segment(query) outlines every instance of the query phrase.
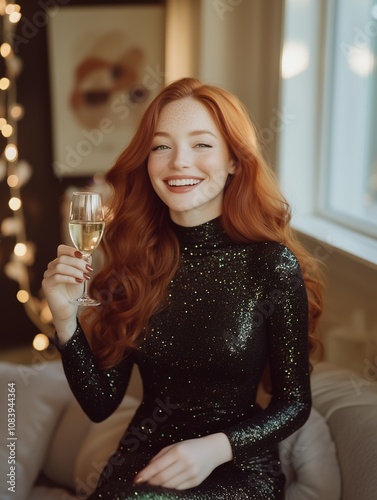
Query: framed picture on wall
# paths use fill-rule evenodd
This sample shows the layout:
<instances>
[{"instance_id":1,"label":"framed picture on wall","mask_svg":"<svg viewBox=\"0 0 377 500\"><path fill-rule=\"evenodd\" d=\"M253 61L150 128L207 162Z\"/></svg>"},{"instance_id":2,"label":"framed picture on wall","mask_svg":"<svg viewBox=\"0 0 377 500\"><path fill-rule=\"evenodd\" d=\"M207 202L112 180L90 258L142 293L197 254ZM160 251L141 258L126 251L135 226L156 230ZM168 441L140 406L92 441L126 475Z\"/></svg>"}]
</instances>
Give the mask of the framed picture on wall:
<instances>
[{"instance_id":1,"label":"framed picture on wall","mask_svg":"<svg viewBox=\"0 0 377 500\"><path fill-rule=\"evenodd\" d=\"M53 166L55 174L59 177L84 177L106 172L129 142L146 107L165 84L164 62L165 46L165 10L163 5L114 5L112 6L62 7L49 17L48 36L52 110L53 144L54 155Z\"/></svg>"}]
</instances>

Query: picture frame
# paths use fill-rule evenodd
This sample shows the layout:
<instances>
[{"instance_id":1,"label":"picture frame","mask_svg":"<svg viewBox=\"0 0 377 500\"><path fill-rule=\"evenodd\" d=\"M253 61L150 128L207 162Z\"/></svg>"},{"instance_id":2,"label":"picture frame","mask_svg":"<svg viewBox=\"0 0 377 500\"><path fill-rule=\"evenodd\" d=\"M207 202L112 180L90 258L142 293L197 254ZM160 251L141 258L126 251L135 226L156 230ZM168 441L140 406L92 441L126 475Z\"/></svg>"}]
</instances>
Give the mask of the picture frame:
<instances>
[{"instance_id":1,"label":"picture frame","mask_svg":"<svg viewBox=\"0 0 377 500\"><path fill-rule=\"evenodd\" d=\"M48 36L53 138L53 169L57 177L86 177L104 173L112 166L119 155L125 148L134 134L141 117L147 106L165 84L165 5L153 4L129 5L88 6L64 6L49 17Z\"/></svg>"}]
</instances>

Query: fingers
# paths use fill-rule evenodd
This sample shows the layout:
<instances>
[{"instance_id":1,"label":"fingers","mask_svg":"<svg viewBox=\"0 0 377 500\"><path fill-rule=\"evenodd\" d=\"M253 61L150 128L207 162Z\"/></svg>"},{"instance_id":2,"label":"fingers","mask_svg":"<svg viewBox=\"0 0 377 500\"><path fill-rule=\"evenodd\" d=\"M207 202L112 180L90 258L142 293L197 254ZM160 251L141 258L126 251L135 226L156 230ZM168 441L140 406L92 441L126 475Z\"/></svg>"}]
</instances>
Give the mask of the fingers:
<instances>
[{"instance_id":1,"label":"fingers","mask_svg":"<svg viewBox=\"0 0 377 500\"><path fill-rule=\"evenodd\" d=\"M152 458L151 462L143 469L137 474L134 480L134 483L137 484L141 482L149 482L151 478L167 467L174 463L173 457L169 457L169 454L165 453L166 449L162 449L156 456Z\"/></svg>"},{"instance_id":2,"label":"fingers","mask_svg":"<svg viewBox=\"0 0 377 500\"><path fill-rule=\"evenodd\" d=\"M44 279L48 279L56 283L64 283L68 284L77 283L81 283L85 280L90 280L90 275L85 269L83 270L74 266L61 263L56 263L55 265L51 265L44 273Z\"/></svg>"},{"instance_id":3,"label":"fingers","mask_svg":"<svg viewBox=\"0 0 377 500\"><path fill-rule=\"evenodd\" d=\"M135 484L147 482L148 484L179 489L183 489L197 485L198 470L194 463L182 452L179 446L175 445L171 445L161 450L150 462L143 470L138 473L134 480Z\"/></svg>"},{"instance_id":4,"label":"fingers","mask_svg":"<svg viewBox=\"0 0 377 500\"><path fill-rule=\"evenodd\" d=\"M194 474L190 475L187 470L181 470L178 464L174 464L167 469L157 474L148 481L148 484L156 486L161 486L167 488L180 489L184 489L196 485L191 483L195 476Z\"/></svg>"},{"instance_id":5,"label":"fingers","mask_svg":"<svg viewBox=\"0 0 377 500\"><path fill-rule=\"evenodd\" d=\"M88 259L84 259L83 255L80 251L73 247L66 245L62 244L58 246L57 251L57 257L66 256L74 257L79 259L83 259L85 261L90 263L92 258L90 256Z\"/></svg>"},{"instance_id":6,"label":"fingers","mask_svg":"<svg viewBox=\"0 0 377 500\"><path fill-rule=\"evenodd\" d=\"M172 448L176 445L174 444L170 445L169 445L162 449L151 459L150 463L152 463L154 462L164 455Z\"/></svg>"},{"instance_id":7,"label":"fingers","mask_svg":"<svg viewBox=\"0 0 377 500\"><path fill-rule=\"evenodd\" d=\"M49 279L56 283L81 283L85 280L90 280L90 273L94 270L86 260L84 260L79 252L73 248L61 244L58 249L58 257L48 264L47 269L44 274L44 279Z\"/></svg>"},{"instance_id":8,"label":"fingers","mask_svg":"<svg viewBox=\"0 0 377 500\"><path fill-rule=\"evenodd\" d=\"M174 463L174 458L165 452L165 448L158 453L144 469L137 474L134 480L135 483L144 482L148 482L151 478L157 474L162 470Z\"/></svg>"},{"instance_id":9,"label":"fingers","mask_svg":"<svg viewBox=\"0 0 377 500\"><path fill-rule=\"evenodd\" d=\"M201 483L213 470L219 464L229 460L227 454L225 460L219 461L215 454L210 451L219 449L219 437L220 433L203 437L179 442L164 448L157 454L152 459L147 466L138 473L134 479L134 484L146 483L181 490L194 487ZM220 450L223 446L223 442L221 442ZM230 446L228 439L226 443Z\"/></svg>"},{"instance_id":10,"label":"fingers","mask_svg":"<svg viewBox=\"0 0 377 500\"><path fill-rule=\"evenodd\" d=\"M82 257L82 255L76 248L66 245L62 244L58 246L57 251L57 256L59 257L65 255L73 257L75 256L78 258Z\"/></svg>"}]
</instances>

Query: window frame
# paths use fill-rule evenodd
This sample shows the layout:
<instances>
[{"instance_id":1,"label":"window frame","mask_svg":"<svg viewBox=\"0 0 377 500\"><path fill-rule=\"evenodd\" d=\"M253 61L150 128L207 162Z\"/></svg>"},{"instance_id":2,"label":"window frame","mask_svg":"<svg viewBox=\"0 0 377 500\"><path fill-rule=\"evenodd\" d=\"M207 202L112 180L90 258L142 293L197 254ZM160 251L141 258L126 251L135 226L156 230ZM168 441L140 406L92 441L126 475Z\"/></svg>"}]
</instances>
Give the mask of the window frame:
<instances>
[{"instance_id":1,"label":"window frame","mask_svg":"<svg viewBox=\"0 0 377 500\"><path fill-rule=\"evenodd\" d=\"M282 46L290 41L289 24L291 22L289 9L303 9L300 19L306 26L305 35L309 41L311 60L310 66L305 74L289 79L281 78L280 95L280 108L282 113L287 112L298 116L297 126L282 127L278 143L278 175L283 192L291 205L293 214L292 225L297 232L316 240L319 244L329 246L334 250L353 258L377 270L377 238L358 222L356 229L349 219L329 212L324 202L326 193L326 172L328 165L330 111L329 102L331 95L330 91L332 78L331 61L333 54L328 51L328 46L333 46L332 29L336 12L336 3L332 0L313 0L304 3L286 0L286 8L282 38ZM303 89L306 83L309 89L304 103L299 109L292 97L297 91L299 80Z\"/></svg>"},{"instance_id":2,"label":"window frame","mask_svg":"<svg viewBox=\"0 0 377 500\"><path fill-rule=\"evenodd\" d=\"M317 194L316 212L321 217L350 230L356 231L358 234L373 238L377 238L377 222L373 224L364 219L341 212L330 206L329 197L329 192L331 189L329 168L331 169L330 161L331 154L330 147L334 117L331 112L332 108L331 103L335 89L334 88L334 71L335 66L333 63L336 49L334 41L335 37L334 30L335 19L337 15L339 0L331 1L323 1L322 14L322 21L325 32L322 45L320 48L320 56L323 68L322 75L321 104L321 123L319 141L320 159L319 188ZM367 156L370 157L370 142L367 143L368 151ZM374 70L374 76L376 77L376 70Z\"/></svg>"}]
</instances>

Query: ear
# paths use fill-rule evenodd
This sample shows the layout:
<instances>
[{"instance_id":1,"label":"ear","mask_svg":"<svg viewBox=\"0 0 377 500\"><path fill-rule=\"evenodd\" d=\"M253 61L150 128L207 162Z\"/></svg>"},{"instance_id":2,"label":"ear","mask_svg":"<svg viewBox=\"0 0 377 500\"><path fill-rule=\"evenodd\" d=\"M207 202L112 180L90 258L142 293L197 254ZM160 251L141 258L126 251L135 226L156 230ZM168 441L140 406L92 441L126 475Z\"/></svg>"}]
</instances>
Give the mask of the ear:
<instances>
[{"instance_id":1,"label":"ear","mask_svg":"<svg viewBox=\"0 0 377 500\"><path fill-rule=\"evenodd\" d=\"M238 163L236 159L233 159L230 165L229 169L229 173L230 175L234 175L235 171L236 171L237 165Z\"/></svg>"}]
</instances>

